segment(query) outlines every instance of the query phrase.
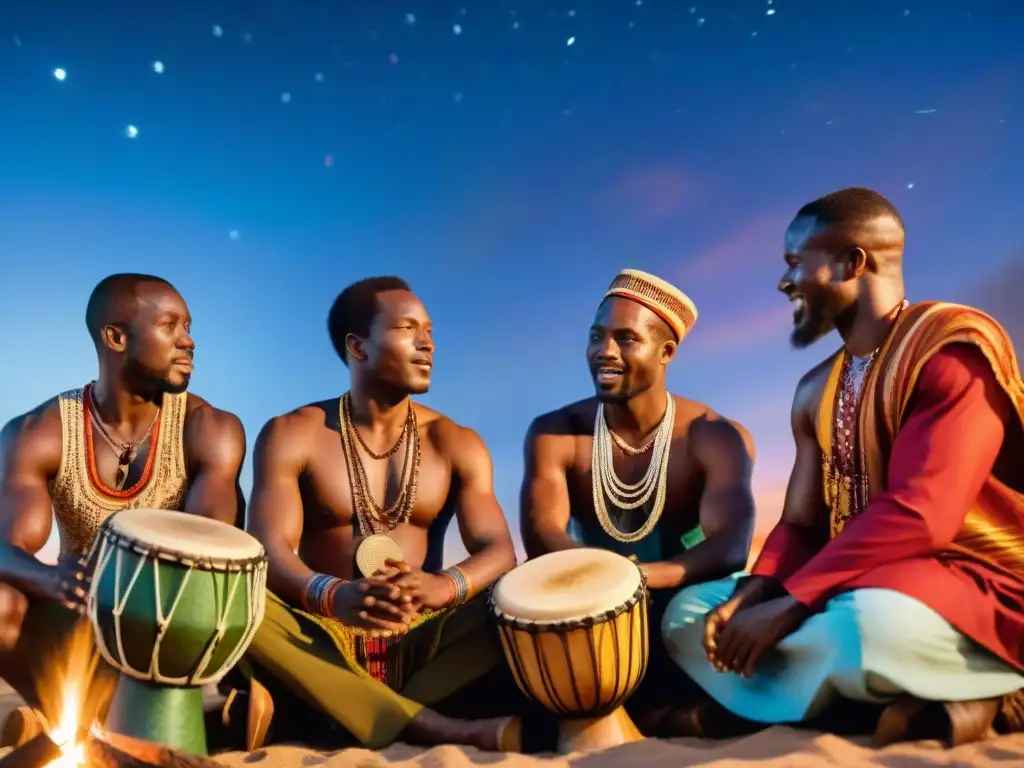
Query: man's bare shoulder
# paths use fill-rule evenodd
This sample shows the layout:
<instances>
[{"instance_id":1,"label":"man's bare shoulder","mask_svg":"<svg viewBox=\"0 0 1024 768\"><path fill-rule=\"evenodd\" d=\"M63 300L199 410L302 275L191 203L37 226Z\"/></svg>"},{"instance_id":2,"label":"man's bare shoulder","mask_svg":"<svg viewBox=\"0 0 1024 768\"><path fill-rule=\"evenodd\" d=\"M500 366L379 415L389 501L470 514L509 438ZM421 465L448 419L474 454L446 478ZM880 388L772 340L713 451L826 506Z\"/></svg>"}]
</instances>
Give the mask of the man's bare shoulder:
<instances>
[{"instance_id":1,"label":"man's bare shoulder","mask_svg":"<svg viewBox=\"0 0 1024 768\"><path fill-rule=\"evenodd\" d=\"M441 454L456 462L482 454L489 455L489 451L480 435L470 427L458 423L453 419L435 410L418 403L414 404L418 426L422 434L426 436Z\"/></svg>"},{"instance_id":2,"label":"man's bare shoulder","mask_svg":"<svg viewBox=\"0 0 1024 768\"><path fill-rule=\"evenodd\" d=\"M835 351L804 374L801 378L798 384L798 388L819 387L823 387L835 363L837 356L843 351L840 349Z\"/></svg>"},{"instance_id":3,"label":"man's bare shoulder","mask_svg":"<svg viewBox=\"0 0 1024 768\"><path fill-rule=\"evenodd\" d=\"M794 411L809 413L815 409L819 403L829 377L837 357L841 353L841 349L834 352L803 375L797 385L793 406Z\"/></svg>"},{"instance_id":4,"label":"man's bare shoulder","mask_svg":"<svg viewBox=\"0 0 1024 768\"><path fill-rule=\"evenodd\" d=\"M204 439L220 437L236 437L241 435L244 440L244 428L241 421L237 415L227 410L216 407L204 398L190 392L187 397L186 403L185 424L187 432L195 433Z\"/></svg>"},{"instance_id":5,"label":"man's bare shoulder","mask_svg":"<svg viewBox=\"0 0 1024 768\"><path fill-rule=\"evenodd\" d=\"M257 439L257 453L264 458L295 458L308 456L317 439L327 433L337 434L339 418L336 398L304 405L270 419L262 428Z\"/></svg>"},{"instance_id":6,"label":"man's bare shoulder","mask_svg":"<svg viewBox=\"0 0 1024 768\"><path fill-rule=\"evenodd\" d=\"M416 416L418 428L428 428L433 429L438 423L447 422L452 425L457 426L453 420L436 410L417 402L412 402L412 406Z\"/></svg>"},{"instance_id":7,"label":"man's bare shoulder","mask_svg":"<svg viewBox=\"0 0 1024 768\"><path fill-rule=\"evenodd\" d=\"M725 445L742 443L750 456L754 457L754 441L748 429L738 421L724 416L708 405L679 395L673 395L676 403L676 438L690 438L693 443L702 441Z\"/></svg>"},{"instance_id":8,"label":"man's bare shoulder","mask_svg":"<svg viewBox=\"0 0 1024 768\"><path fill-rule=\"evenodd\" d=\"M61 460L63 449L63 434L58 397L53 397L32 409L9 420L0 431L0 451L9 462L16 455L32 458L32 463L37 463L55 471Z\"/></svg>"},{"instance_id":9,"label":"man's bare shoulder","mask_svg":"<svg viewBox=\"0 0 1024 768\"><path fill-rule=\"evenodd\" d=\"M596 414L598 402L596 398L590 397L569 404L543 414L535 418L530 426L529 435L534 439L541 437L564 438L570 440L581 434L593 435L593 422Z\"/></svg>"},{"instance_id":10,"label":"man's bare shoulder","mask_svg":"<svg viewBox=\"0 0 1024 768\"><path fill-rule=\"evenodd\" d=\"M698 420L706 418L720 418L716 412L710 406L695 400L673 393L672 397L675 405L675 427L688 427Z\"/></svg>"}]
</instances>

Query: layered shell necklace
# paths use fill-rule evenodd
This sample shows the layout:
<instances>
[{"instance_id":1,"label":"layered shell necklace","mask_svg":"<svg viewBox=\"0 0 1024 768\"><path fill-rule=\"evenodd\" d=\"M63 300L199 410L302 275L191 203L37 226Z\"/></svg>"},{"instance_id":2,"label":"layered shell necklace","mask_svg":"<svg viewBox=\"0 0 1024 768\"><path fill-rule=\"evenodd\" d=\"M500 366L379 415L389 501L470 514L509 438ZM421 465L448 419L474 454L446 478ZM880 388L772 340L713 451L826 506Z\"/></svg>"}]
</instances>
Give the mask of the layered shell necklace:
<instances>
[{"instance_id":1,"label":"layered shell necklace","mask_svg":"<svg viewBox=\"0 0 1024 768\"><path fill-rule=\"evenodd\" d=\"M671 394L666 394L666 409L653 438L639 448L633 448L611 431L605 418L604 405L599 402L595 420L592 454L592 489L594 509L598 521L605 533L619 542L629 543L641 540L653 531L663 513L667 489L667 471L675 417L675 402ZM647 470L637 483L628 484L621 481L615 471L613 461L613 442L618 445L629 455L638 455L650 449L651 457ZM648 503L653 495L653 504L645 522L635 531L625 532L613 523L608 508L609 504L615 508L619 517Z\"/></svg>"},{"instance_id":2,"label":"layered shell necklace","mask_svg":"<svg viewBox=\"0 0 1024 768\"><path fill-rule=\"evenodd\" d=\"M362 532L379 534L390 532L410 519L416 498L421 454L415 410L410 402L404 429L398 440L390 450L379 455L369 448L356 428L351 417L350 394L346 393L340 400L340 431L348 469L353 508ZM385 508L374 500L367 475L358 451L360 447L372 460L385 461L395 454L404 445L405 449L399 483L398 493L392 505ZM385 496L382 500L382 504L386 503L387 489L385 485Z\"/></svg>"}]
</instances>

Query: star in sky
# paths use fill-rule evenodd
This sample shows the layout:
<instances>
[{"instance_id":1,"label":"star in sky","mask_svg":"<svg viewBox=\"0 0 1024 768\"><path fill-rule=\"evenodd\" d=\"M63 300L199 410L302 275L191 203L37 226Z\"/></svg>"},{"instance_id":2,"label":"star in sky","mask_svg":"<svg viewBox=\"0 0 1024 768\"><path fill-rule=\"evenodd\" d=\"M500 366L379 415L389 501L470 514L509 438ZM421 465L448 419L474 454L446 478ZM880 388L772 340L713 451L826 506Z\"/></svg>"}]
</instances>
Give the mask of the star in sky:
<instances>
[{"instance_id":1,"label":"star in sky","mask_svg":"<svg viewBox=\"0 0 1024 768\"><path fill-rule=\"evenodd\" d=\"M813 197L849 184L871 185L892 198L909 223L908 281L915 296L985 303L993 288L1018 275L1005 267L1024 252L1015 217L1024 167L1023 4L838 3L748 0L686 3L523 0L514 4L354 3L240 4L214 12L172 4L72 4L52 15L40 4L9 4L0 49L0 81L9 115L0 217L5 234L5 280L18 287L0 306L0 321L21 329L42 305L51 308L18 343L43 352L19 363L32 374L0 381L0 421L91 374L91 350L77 331L87 290L102 274L132 268L167 272L193 303L204 363L195 380L200 393L239 411L252 440L267 418L341 387L346 373L325 342L322 317L337 291L353 279L377 272L402 274L422 293L438 329L438 367L428 403L479 431L493 451L499 499L514 517L525 426L540 413L589 393L578 349L598 296L621 267L644 268L682 286L701 308L701 320L669 372L672 387L747 425L758 444L757 484L765 516L776 513L793 457L787 416L795 382L830 349L789 350L787 308L777 295L782 233L792 212ZM1012 312L1013 302L1000 293L998 312Z\"/></svg>"}]
</instances>

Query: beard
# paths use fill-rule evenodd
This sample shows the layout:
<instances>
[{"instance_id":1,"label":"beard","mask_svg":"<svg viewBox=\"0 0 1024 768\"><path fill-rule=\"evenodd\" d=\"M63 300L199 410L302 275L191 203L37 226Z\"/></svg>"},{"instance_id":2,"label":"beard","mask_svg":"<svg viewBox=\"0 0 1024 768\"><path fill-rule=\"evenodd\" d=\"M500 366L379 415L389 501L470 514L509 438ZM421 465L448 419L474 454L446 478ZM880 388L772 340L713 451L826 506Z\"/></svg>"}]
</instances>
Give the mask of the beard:
<instances>
[{"instance_id":1,"label":"beard","mask_svg":"<svg viewBox=\"0 0 1024 768\"><path fill-rule=\"evenodd\" d=\"M835 318L829 310L827 298L824 294L817 294L811 300L805 299L798 316L794 318L794 326L790 337L791 345L797 349L805 349L835 329Z\"/></svg>"},{"instance_id":2,"label":"beard","mask_svg":"<svg viewBox=\"0 0 1024 768\"><path fill-rule=\"evenodd\" d=\"M150 397L156 402L163 394L175 395L187 391L191 378L191 373L183 373L173 368L169 368L161 371L155 371L133 360L126 361L125 376L131 387L136 393Z\"/></svg>"},{"instance_id":3,"label":"beard","mask_svg":"<svg viewBox=\"0 0 1024 768\"><path fill-rule=\"evenodd\" d=\"M624 372L610 387L605 385L594 376L593 381L596 399L602 403L612 405L624 405L647 388L644 383L644 377L634 377L635 371Z\"/></svg>"},{"instance_id":4,"label":"beard","mask_svg":"<svg viewBox=\"0 0 1024 768\"><path fill-rule=\"evenodd\" d=\"M612 405L621 405L627 403L630 399L631 393L627 391L604 391L600 389L596 391L596 397L599 402Z\"/></svg>"},{"instance_id":5,"label":"beard","mask_svg":"<svg viewBox=\"0 0 1024 768\"><path fill-rule=\"evenodd\" d=\"M166 378L160 380L159 385L162 393L175 395L187 391L190 383L191 374L181 375L178 380L173 380Z\"/></svg>"}]
</instances>

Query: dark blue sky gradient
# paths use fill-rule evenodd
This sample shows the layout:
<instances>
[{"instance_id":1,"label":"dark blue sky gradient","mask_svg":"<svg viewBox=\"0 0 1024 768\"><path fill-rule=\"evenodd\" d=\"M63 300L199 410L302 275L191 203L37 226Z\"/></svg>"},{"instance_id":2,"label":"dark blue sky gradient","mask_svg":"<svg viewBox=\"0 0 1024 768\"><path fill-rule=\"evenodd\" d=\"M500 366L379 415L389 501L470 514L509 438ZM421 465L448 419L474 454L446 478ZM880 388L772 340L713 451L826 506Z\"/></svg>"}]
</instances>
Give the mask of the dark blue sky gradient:
<instances>
[{"instance_id":1,"label":"dark blue sky gradient","mask_svg":"<svg viewBox=\"0 0 1024 768\"><path fill-rule=\"evenodd\" d=\"M434 386L425 401L480 432L493 451L499 497L514 524L523 434L532 416L591 392L583 361L586 330L603 290L620 267L644 268L676 283L696 301L702 317L671 370L672 387L748 424L758 444L757 496L765 524L777 516L792 456L787 410L798 375L834 349L834 337L803 353L788 348L789 306L777 293L783 228L801 203L839 187L866 184L891 197L905 215L909 232L907 268L911 297L967 301L991 310L1021 338L1024 240L1019 227L1024 160L1024 4L1006 2L686 2L619 0L564 2L320 2L86 3L67 1L11 5L0 20L2 302L0 313L8 344L0 395L0 421L96 375L82 314L89 291L106 273L131 269L156 272L176 283L192 307L198 346L194 390L242 417L251 441L267 418L302 403L344 391L348 378L326 339L325 317L332 298L345 284L369 274L398 273L411 281L435 319L438 347Z\"/></svg>"}]
</instances>

